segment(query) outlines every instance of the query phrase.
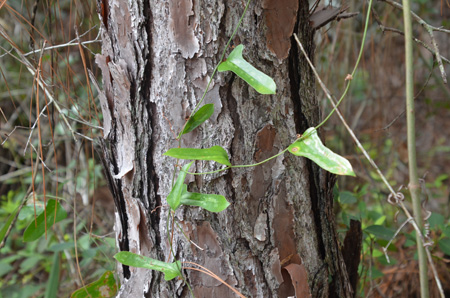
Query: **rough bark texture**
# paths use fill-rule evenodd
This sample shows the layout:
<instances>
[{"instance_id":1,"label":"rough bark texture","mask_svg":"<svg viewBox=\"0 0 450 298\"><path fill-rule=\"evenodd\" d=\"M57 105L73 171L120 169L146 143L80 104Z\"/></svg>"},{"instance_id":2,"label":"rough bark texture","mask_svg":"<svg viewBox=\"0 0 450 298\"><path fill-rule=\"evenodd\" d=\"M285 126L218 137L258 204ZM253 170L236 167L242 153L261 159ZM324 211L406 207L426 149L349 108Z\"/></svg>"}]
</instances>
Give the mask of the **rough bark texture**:
<instances>
[{"instance_id":1,"label":"rough bark texture","mask_svg":"<svg viewBox=\"0 0 450 298\"><path fill-rule=\"evenodd\" d=\"M101 97L106 141L103 147L106 171L117 207L115 228L118 248L166 261L170 256L167 234L168 211L166 198L171 189L175 160L161 155L167 150L179 146L175 137L203 92L228 38L234 29L244 8L244 1L209 0L205 1L104 0L98 5L102 19L103 52L95 58L103 74L105 96ZM228 209L218 214L191 207L180 207L175 216L185 234L204 250L199 250L176 228L173 237L173 249L178 260L194 262L208 268L247 297L286 297L296 294L301 297L310 292L313 297L350 297L351 290L335 232L332 195L333 177L305 159L286 154L259 166L234 170L206 176L188 177L189 188L201 192L223 194L232 204ZM182 139L182 147L204 148L219 145L227 149L233 164L249 164L261 161L283 150L295 139L297 134L318 123L320 116L314 90L314 77L290 36L296 31L313 57L313 32L308 21L308 1L253 1L234 40L234 44L245 44L244 57L256 67L273 78L277 84L277 94L272 96L258 94L244 82L230 73L219 73L214 79L204 103L215 103L215 113L205 124ZM120 292L121 297L186 297L191 295L182 280L166 282L158 272L118 265L122 285ZM234 295L226 286L202 273L186 269L185 273L196 297L230 297ZM190 171L209 171L217 168L217 164L197 161Z\"/></svg>"}]
</instances>

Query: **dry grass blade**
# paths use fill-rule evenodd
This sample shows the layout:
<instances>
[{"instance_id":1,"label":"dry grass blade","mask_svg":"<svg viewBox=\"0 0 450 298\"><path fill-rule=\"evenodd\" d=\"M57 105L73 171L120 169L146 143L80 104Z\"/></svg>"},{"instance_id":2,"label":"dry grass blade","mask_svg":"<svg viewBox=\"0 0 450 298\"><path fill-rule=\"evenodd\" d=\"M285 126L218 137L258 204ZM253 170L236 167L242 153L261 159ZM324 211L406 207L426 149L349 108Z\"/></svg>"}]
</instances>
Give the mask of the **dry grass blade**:
<instances>
[{"instance_id":1,"label":"dry grass blade","mask_svg":"<svg viewBox=\"0 0 450 298\"><path fill-rule=\"evenodd\" d=\"M5 38L19 56L21 62L25 65L28 70L32 75L32 76L36 76L37 81L42 90L43 90L50 100L48 104L53 104L56 108L58 110L59 114L68 128L72 135L74 141L76 141L75 134L72 128L68 122L66 118L62 112L58 104L55 100L51 92L44 81L41 77L36 75L37 71L17 46L6 32L3 26L0 23L0 35Z\"/></svg>"}]
</instances>

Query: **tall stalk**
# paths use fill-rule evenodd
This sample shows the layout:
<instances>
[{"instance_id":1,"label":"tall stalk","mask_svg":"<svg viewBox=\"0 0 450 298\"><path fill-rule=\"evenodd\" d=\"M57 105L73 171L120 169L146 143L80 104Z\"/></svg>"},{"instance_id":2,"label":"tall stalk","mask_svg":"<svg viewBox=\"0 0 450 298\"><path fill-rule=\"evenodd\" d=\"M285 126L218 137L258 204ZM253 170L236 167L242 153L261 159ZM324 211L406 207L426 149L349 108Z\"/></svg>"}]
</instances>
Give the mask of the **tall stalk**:
<instances>
[{"instance_id":1,"label":"tall stalk","mask_svg":"<svg viewBox=\"0 0 450 298\"><path fill-rule=\"evenodd\" d=\"M420 229L423 227L421 212L420 191L420 187L417 173L416 152L415 125L414 91L413 53L412 24L411 17L410 0L403 0L404 29L405 33L405 55L406 77L406 103L407 125L408 148L409 170L410 179L409 188L411 195L415 220ZM421 298L429 298L427 261L422 239L419 233L416 233L416 237L419 263L420 280Z\"/></svg>"}]
</instances>

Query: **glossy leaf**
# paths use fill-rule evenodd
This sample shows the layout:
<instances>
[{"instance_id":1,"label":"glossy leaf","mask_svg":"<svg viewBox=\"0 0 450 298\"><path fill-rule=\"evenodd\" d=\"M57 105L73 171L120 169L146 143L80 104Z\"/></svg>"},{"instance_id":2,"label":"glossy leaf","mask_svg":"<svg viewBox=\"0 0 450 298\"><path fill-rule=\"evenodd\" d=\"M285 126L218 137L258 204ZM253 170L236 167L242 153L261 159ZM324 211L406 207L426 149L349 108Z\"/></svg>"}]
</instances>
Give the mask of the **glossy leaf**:
<instances>
[{"instance_id":1,"label":"glossy leaf","mask_svg":"<svg viewBox=\"0 0 450 298\"><path fill-rule=\"evenodd\" d=\"M167 281L171 280L176 277L181 275L180 268L181 270L181 261L177 261L173 263L168 263L157 260L129 252L125 251L117 253L114 257L122 264L134 267L145 268L162 272L164 273L164 279Z\"/></svg>"},{"instance_id":2,"label":"glossy leaf","mask_svg":"<svg viewBox=\"0 0 450 298\"><path fill-rule=\"evenodd\" d=\"M218 70L219 72L228 71L232 71L238 76L245 81L251 86L258 92L262 94L276 94L276 85L273 79L257 69L245 60L243 59L242 52L244 48L242 44L236 47L230 54L226 60L219 64Z\"/></svg>"},{"instance_id":3,"label":"glossy leaf","mask_svg":"<svg viewBox=\"0 0 450 298\"><path fill-rule=\"evenodd\" d=\"M206 104L200 108L188 121L182 133L182 134L186 134L190 132L210 118L214 111L214 104Z\"/></svg>"},{"instance_id":4,"label":"glossy leaf","mask_svg":"<svg viewBox=\"0 0 450 298\"><path fill-rule=\"evenodd\" d=\"M181 198L183 191L183 187L185 178L187 174L188 169L189 169L193 162L189 162L191 163L185 165L182 167L182 171L180 171L177 179L170 193L167 198L167 201L172 210L176 210L179 206L181 203Z\"/></svg>"},{"instance_id":5,"label":"glossy leaf","mask_svg":"<svg viewBox=\"0 0 450 298\"><path fill-rule=\"evenodd\" d=\"M231 166L231 164L229 161L227 153L222 147L218 146L214 146L210 148L201 149L191 148L173 148L164 153L164 155L187 160L206 160L215 161L219 163L224 165Z\"/></svg>"},{"instance_id":6,"label":"glossy leaf","mask_svg":"<svg viewBox=\"0 0 450 298\"><path fill-rule=\"evenodd\" d=\"M305 131L306 138L300 140L295 142L288 147L289 152L297 156L302 156L312 160L321 167L326 170L332 173L340 175L346 175L355 176L351 165L349 161L343 157L333 152L328 148L324 146L317 134L315 128L311 127Z\"/></svg>"},{"instance_id":7,"label":"glossy leaf","mask_svg":"<svg viewBox=\"0 0 450 298\"><path fill-rule=\"evenodd\" d=\"M36 219L37 226L35 223L35 219L32 219L30 223L24 232L23 241L26 242L34 241L41 237L45 232L45 228L49 229L55 222L59 222L67 217L67 213L62 207L58 201L56 215L56 221L55 218L55 210L56 200L52 199L48 201L46 208ZM45 211L46 213L46 217L47 225L45 225Z\"/></svg>"},{"instance_id":8,"label":"glossy leaf","mask_svg":"<svg viewBox=\"0 0 450 298\"><path fill-rule=\"evenodd\" d=\"M183 192L181 198L181 204L186 205L193 206L197 206L207 210L211 212L220 212L226 209L230 204L224 196L215 194L192 193L187 191L187 185L183 184Z\"/></svg>"},{"instance_id":9,"label":"glossy leaf","mask_svg":"<svg viewBox=\"0 0 450 298\"><path fill-rule=\"evenodd\" d=\"M117 290L117 285L112 271L106 271L98 280L83 287L79 289L72 293L71 298L99 297L105 298L108 297L115 297Z\"/></svg>"}]
</instances>

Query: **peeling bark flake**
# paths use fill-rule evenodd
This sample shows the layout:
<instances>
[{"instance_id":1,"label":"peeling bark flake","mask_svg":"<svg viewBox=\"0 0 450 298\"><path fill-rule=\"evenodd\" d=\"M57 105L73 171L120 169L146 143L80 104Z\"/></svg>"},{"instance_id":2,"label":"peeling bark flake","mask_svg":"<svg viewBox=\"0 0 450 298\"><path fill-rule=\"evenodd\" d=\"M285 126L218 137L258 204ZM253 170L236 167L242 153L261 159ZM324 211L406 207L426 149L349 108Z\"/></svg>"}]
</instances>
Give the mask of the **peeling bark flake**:
<instances>
[{"instance_id":1,"label":"peeling bark flake","mask_svg":"<svg viewBox=\"0 0 450 298\"><path fill-rule=\"evenodd\" d=\"M223 253L220 242L218 240L218 235L212 228L209 222L203 222L197 226L194 232L197 236L196 243L205 250L199 252L199 257L203 260L202 265L210 270L220 278L227 282L230 285L234 286L238 283L232 274L229 262L226 258L223 258ZM195 271L191 271L190 276L191 283L194 287L194 291L195 297L226 297L229 296L229 289L226 290L227 295L221 296L217 293L225 290L221 288L226 287L226 286L216 279L212 277L206 276L202 273ZM212 296L205 296L204 293L212 293Z\"/></svg>"},{"instance_id":2,"label":"peeling bark flake","mask_svg":"<svg viewBox=\"0 0 450 298\"><path fill-rule=\"evenodd\" d=\"M272 125L268 124L257 133L256 142L256 148L258 149L255 153L254 157L257 162L261 161L271 156L276 152L276 148L274 146L276 135L276 131Z\"/></svg>"},{"instance_id":3,"label":"peeling bark flake","mask_svg":"<svg viewBox=\"0 0 450 298\"><path fill-rule=\"evenodd\" d=\"M284 269L289 273L295 292L296 297L311 297L311 294L309 290L308 279L307 271L303 265L295 264L291 264L283 268Z\"/></svg>"},{"instance_id":4,"label":"peeling bark flake","mask_svg":"<svg viewBox=\"0 0 450 298\"><path fill-rule=\"evenodd\" d=\"M112 119L111 118L111 108L109 103L105 94L100 88L96 79L92 72L88 69L90 79L92 83L97 91L101 108L102 109L103 121L103 137L104 139L108 138L111 128Z\"/></svg>"},{"instance_id":5,"label":"peeling bark flake","mask_svg":"<svg viewBox=\"0 0 450 298\"><path fill-rule=\"evenodd\" d=\"M290 39L292 35L297 18L298 4L298 0L264 0L262 4L267 27L266 38L267 47L276 55L278 59L283 60L288 57L291 44Z\"/></svg>"},{"instance_id":6,"label":"peeling bark flake","mask_svg":"<svg viewBox=\"0 0 450 298\"><path fill-rule=\"evenodd\" d=\"M254 231L254 237L259 241L264 242L266 239L266 232L268 227L267 224L267 214L263 212L258 216L258 217L255 224Z\"/></svg>"},{"instance_id":7,"label":"peeling bark flake","mask_svg":"<svg viewBox=\"0 0 450 298\"><path fill-rule=\"evenodd\" d=\"M173 40L176 42L183 58L192 58L199 50L199 44L197 39L194 34L194 30L197 25L196 19L193 10L193 5L191 0L185 0L183 1L169 1L170 19L170 31L171 31Z\"/></svg>"},{"instance_id":8,"label":"peeling bark flake","mask_svg":"<svg viewBox=\"0 0 450 298\"><path fill-rule=\"evenodd\" d=\"M133 169L133 162L135 154L135 138L134 131L130 129L133 125L130 108L130 88L131 84L125 71L119 60L119 64L109 62L109 69L112 77L115 83L114 86L114 96L115 100L114 117L117 121L117 132L118 143L123 145L119 149L118 147L117 158L118 173L112 177L118 180Z\"/></svg>"}]
</instances>

